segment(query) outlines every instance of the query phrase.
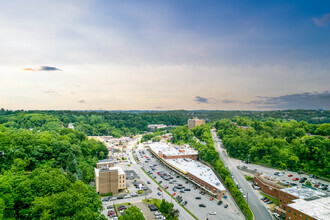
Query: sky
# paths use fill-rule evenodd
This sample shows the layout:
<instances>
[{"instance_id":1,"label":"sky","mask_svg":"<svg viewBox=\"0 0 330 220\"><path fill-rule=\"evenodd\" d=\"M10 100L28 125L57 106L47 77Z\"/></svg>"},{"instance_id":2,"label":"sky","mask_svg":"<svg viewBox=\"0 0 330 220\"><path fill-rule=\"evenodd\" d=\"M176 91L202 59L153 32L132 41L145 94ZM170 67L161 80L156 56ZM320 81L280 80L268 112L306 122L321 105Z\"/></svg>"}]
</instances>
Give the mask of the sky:
<instances>
[{"instance_id":1,"label":"sky","mask_svg":"<svg viewBox=\"0 0 330 220\"><path fill-rule=\"evenodd\" d=\"M93 1L77 0L37 1L11 0L0 2L0 107L5 109L48 110L171 110L179 109L242 110L303 109L330 109L330 1L306 0L287 1L275 0L262 1L256 0L237 1L233 0L198 1L194 0L127 0L123 1L113 0Z\"/></svg>"}]
</instances>

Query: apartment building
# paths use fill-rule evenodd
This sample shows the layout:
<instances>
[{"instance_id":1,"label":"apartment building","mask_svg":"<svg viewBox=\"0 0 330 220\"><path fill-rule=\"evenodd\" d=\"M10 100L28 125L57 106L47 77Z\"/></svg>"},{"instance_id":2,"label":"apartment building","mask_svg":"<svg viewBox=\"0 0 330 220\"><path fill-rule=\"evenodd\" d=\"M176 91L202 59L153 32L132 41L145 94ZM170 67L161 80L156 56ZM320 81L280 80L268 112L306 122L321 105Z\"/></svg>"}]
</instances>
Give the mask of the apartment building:
<instances>
[{"instance_id":1,"label":"apartment building","mask_svg":"<svg viewBox=\"0 0 330 220\"><path fill-rule=\"evenodd\" d=\"M111 192L115 195L118 194L119 190L126 189L126 176L124 171L120 167L116 166L114 166L114 163L110 161L106 160L102 161L100 161L95 169L95 177L96 191L100 194L107 194Z\"/></svg>"},{"instance_id":2,"label":"apartment building","mask_svg":"<svg viewBox=\"0 0 330 220\"><path fill-rule=\"evenodd\" d=\"M197 126L199 126L203 124L205 124L205 120L201 120L195 117L196 118L190 119L188 119L188 128L189 130Z\"/></svg>"}]
</instances>

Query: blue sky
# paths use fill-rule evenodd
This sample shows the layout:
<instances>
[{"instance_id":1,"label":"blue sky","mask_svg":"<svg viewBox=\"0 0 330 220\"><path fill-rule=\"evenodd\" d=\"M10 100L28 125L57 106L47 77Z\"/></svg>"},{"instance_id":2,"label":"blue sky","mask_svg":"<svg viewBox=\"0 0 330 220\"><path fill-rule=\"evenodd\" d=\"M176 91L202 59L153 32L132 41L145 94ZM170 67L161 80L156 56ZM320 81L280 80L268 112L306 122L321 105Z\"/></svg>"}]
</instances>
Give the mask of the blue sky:
<instances>
[{"instance_id":1,"label":"blue sky","mask_svg":"<svg viewBox=\"0 0 330 220\"><path fill-rule=\"evenodd\" d=\"M330 77L330 1L219 1L99 1L12 1L0 2L0 85L0 107L12 109L107 109L111 110L148 109L166 110L171 109L241 109L250 110L299 108L310 109L320 108L330 109L329 81Z\"/></svg>"}]
</instances>

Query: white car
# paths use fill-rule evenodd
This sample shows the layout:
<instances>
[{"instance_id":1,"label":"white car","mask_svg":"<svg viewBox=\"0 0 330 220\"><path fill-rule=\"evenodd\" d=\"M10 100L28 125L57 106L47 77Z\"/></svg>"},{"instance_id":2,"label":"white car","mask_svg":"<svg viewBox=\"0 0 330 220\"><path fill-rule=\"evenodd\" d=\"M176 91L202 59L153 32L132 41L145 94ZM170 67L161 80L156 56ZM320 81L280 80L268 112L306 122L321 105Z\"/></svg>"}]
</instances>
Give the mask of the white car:
<instances>
[{"instance_id":1,"label":"white car","mask_svg":"<svg viewBox=\"0 0 330 220\"><path fill-rule=\"evenodd\" d=\"M280 215L277 213L273 213L273 214L276 219L280 219Z\"/></svg>"},{"instance_id":2,"label":"white car","mask_svg":"<svg viewBox=\"0 0 330 220\"><path fill-rule=\"evenodd\" d=\"M155 212L154 215L157 216L161 215L161 213L159 212Z\"/></svg>"},{"instance_id":3,"label":"white car","mask_svg":"<svg viewBox=\"0 0 330 220\"><path fill-rule=\"evenodd\" d=\"M132 197L128 194L124 196L124 200L125 198L129 198Z\"/></svg>"},{"instance_id":4,"label":"white car","mask_svg":"<svg viewBox=\"0 0 330 220\"><path fill-rule=\"evenodd\" d=\"M211 211L207 214L212 215L216 215L216 212L215 211Z\"/></svg>"}]
</instances>

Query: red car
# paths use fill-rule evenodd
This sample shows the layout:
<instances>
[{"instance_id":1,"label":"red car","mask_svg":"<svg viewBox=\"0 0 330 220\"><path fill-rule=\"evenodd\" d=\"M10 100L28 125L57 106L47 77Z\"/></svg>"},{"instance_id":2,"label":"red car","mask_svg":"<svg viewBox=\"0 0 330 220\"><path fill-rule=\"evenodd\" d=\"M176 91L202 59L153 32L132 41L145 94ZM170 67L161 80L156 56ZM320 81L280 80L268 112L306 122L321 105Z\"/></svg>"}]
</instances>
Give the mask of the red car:
<instances>
[{"instance_id":1,"label":"red car","mask_svg":"<svg viewBox=\"0 0 330 220\"><path fill-rule=\"evenodd\" d=\"M298 179L300 178L294 178L291 180L296 181L300 180Z\"/></svg>"},{"instance_id":2,"label":"red car","mask_svg":"<svg viewBox=\"0 0 330 220\"><path fill-rule=\"evenodd\" d=\"M168 189L170 187L167 186L165 187L164 188L164 189Z\"/></svg>"},{"instance_id":3,"label":"red car","mask_svg":"<svg viewBox=\"0 0 330 220\"><path fill-rule=\"evenodd\" d=\"M289 173L288 177L292 177L294 175L290 174Z\"/></svg>"},{"instance_id":4,"label":"red car","mask_svg":"<svg viewBox=\"0 0 330 220\"><path fill-rule=\"evenodd\" d=\"M177 193L173 193L172 196L175 196L176 194Z\"/></svg>"},{"instance_id":5,"label":"red car","mask_svg":"<svg viewBox=\"0 0 330 220\"><path fill-rule=\"evenodd\" d=\"M213 201L215 199L211 197L210 200L211 201Z\"/></svg>"},{"instance_id":6,"label":"red car","mask_svg":"<svg viewBox=\"0 0 330 220\"><path fill-rule=\"evenodd\" d=\"M157 189L161 192L162 192L162 190L159 186Z\"/></svg>"},{"instance_id":7,"label":"red car","mask_svg":"<svg viewBox=\"0 0 330 220\"><path fill-rule=\"evenodd\" d=\"M314 187L319 187L319 184L315 184Z\"/></svg>"}]
</instances>

